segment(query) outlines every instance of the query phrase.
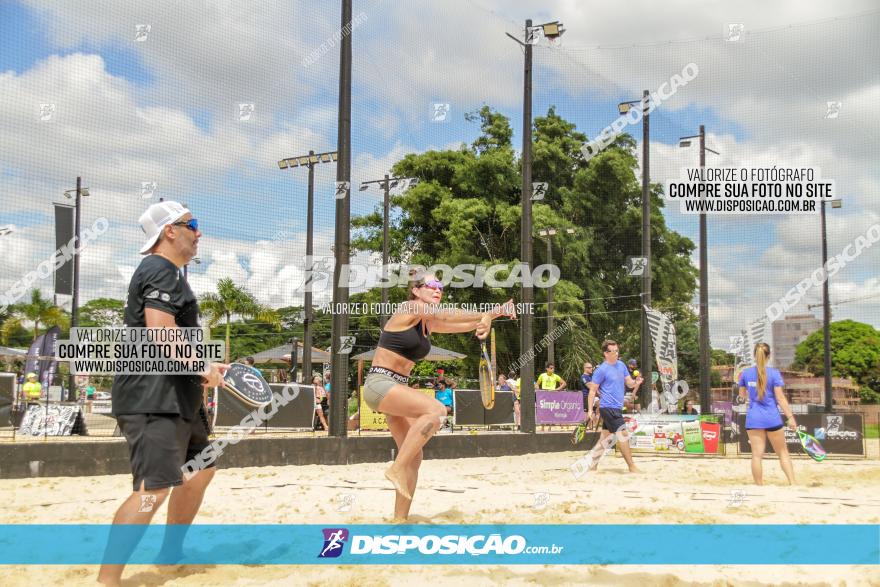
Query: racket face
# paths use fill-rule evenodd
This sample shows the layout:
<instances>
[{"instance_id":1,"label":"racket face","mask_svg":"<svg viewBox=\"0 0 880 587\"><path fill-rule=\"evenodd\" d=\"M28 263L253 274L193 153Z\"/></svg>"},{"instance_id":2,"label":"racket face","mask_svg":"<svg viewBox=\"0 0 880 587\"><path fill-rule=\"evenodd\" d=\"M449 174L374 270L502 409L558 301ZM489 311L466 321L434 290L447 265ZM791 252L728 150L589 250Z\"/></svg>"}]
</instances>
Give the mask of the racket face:
<instances>
[{"instance_id":1,"label":"racket face","mask_svg":"<svg viewBox=\"0 0 880 587\"><path fill-rule=\"evenodd\" d=\"M497 366L496 357L496 344L495 331L493 327L490 331L490 363L492 368L493 374L496 370L496 364Z\"/></svg>"},{"instance_id":2,"label":"racket face","mask_svg":"<svg viewBox=\"0 0 880 587\"><path fill-rule=\"evenodd\" d=\"M482 401L485 408L490 410L494 405L494 388L491 371L487 362L481 360L479 371L480 388Z\"/></svg>"},{"instance_id":3,"label":"racket face","mask_svg":"<svg viewBox=\"0 0 880 587\"><path fill-rule=\"evenodd\" d=\"M815 438L808 434L798 429L798 435L805 452L815 460L820 463L827 456L827 452Z\"/></svg>"},{"instance_id":4,"label":"racket face","mask_svg":"<svg viewBox=\"0 0 880 587\"><path fill-rule=\"evenodd\" d=\"M234 393L245 402L258 406L266 405L271 401L272 391L269 385L259 372L250 366L238 363L231 364L224 377L224 387Z\"/></svg>"}]
</instances>

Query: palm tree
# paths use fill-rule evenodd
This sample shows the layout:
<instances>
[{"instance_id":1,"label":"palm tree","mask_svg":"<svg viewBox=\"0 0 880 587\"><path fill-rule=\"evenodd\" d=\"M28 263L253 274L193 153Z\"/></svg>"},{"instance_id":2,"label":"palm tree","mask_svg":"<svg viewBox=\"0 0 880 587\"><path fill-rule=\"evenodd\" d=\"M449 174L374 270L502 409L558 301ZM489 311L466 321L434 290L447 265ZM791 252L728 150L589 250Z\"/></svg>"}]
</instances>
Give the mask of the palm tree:
<instances>
[{"instance_id":1,"label":"palm tree","mask_svg":"<svg viewBox=\"0 0 880 587\"><path fill-rule=\"evenodd\" d=\"M217 283L217 293L208 293L201 296L199 303L201 312L207 318L209 327L214 327L225 317L226 362L229 362L230 352L230 319L234 315L244 318L260 320L268 323L280 331L282 326L280 318L275 310L260 304L253 295L243 288L238 287L230 278L224 278Z\"/></svg>"},{"instance_id":2,"label":"palm tree","mask_svg":"<svg viewBox=\"0 0 880 587\"><path fill-rule=\"evenodd\" d=\"M41 324L48 327L57 326L66 331L70 325L70 318L67 313L47 299L42 298L39 290L33 289L30 302L23 302L9 307L9 315L0 327L0 340L6 345L11 335L21 328L25 322L33 323L33 341L38 337Z\"/></svg>"}]
</instances>

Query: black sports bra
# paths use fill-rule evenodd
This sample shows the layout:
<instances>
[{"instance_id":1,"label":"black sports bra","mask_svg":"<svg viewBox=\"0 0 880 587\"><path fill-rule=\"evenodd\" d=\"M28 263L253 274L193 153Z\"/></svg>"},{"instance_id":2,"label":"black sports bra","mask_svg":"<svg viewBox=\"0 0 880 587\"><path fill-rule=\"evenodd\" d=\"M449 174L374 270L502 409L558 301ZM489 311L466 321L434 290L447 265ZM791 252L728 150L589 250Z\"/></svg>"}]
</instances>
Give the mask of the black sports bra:
<instances>
[{"instance_id":1,"label":"black sports bra","mask_svg":"<svg viewBox=\"0 0 880 587\"><path fill-rule=\"evenodd\" d=\"M383 329L378 342L378 347L387 349L400 355L411 361L415 362L427 356L431 347L430 337L423 334L422 322L420 321L411 328L404 331L391 332Z\"/></svg>"}]
</instances>

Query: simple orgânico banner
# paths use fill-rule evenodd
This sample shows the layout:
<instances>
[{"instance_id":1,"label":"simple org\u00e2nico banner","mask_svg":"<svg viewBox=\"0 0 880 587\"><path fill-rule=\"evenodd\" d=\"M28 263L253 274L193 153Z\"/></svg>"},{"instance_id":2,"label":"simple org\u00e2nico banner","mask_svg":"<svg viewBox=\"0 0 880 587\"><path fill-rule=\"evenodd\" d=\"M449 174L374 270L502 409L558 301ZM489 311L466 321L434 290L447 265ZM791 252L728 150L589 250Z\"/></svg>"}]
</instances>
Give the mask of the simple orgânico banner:
<instances>
[{"instance_id":1,"label":"simple org\u00e2nico banner","mask_svg":"<svg viewBox=\"0 0 880 587\"><path fill-rule=\"evenodd\" d=\"M584 421L584 401L583 394L578 391L546 391L536 390L536 423L541 424L578 424Z\"/></svg>"}]
</instances>

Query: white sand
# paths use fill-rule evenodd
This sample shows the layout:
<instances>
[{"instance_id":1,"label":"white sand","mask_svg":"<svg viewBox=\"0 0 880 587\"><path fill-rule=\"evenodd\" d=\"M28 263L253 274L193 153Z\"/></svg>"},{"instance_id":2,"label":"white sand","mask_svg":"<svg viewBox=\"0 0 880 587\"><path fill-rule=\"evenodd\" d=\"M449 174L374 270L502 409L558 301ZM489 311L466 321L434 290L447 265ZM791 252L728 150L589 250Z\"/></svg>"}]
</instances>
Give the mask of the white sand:
<instances>
[{"instance_id":1,"label":"white sand","mask_svg":"<svg viewBox=\"0 0 880 587\"><path fill-rule=\"evenodd\" d=\"M880 463L875 460L831 460L821 463L795 459L798 487L783 486L784 477L775 458L765 459L765 487L752 485L748 458L674 458L636 454L643 475L626 475L622 458L608 457L597 472L575 480L568 467L584 453L569 452L509 457L425 461L411 521L419 523L627 523L880 523ZM225 566L131 566L124 575L129 585L414 585L562 585L577 584L654 586L683 584L726 585L796 584L801 585L880 585L879 567L809 566L518 566L501 567L457 566L387 567ZM207 523L305 523L335 525L390 522L393 493L382 475L385 463L337 466L272 467L219 470L196 522ZM95 477L0 480L5 505L0 510L0 523L109 523L115 509L130 489L129 475ZM96 567L10 567L3 569L4 585L73 585L93 583ZM548 505L536 508L536 494L547 493ZM731 504L733 490L746 494L742 504ZM164 511L156 519L164 523Z\"/></svg>"}]
</instances>

